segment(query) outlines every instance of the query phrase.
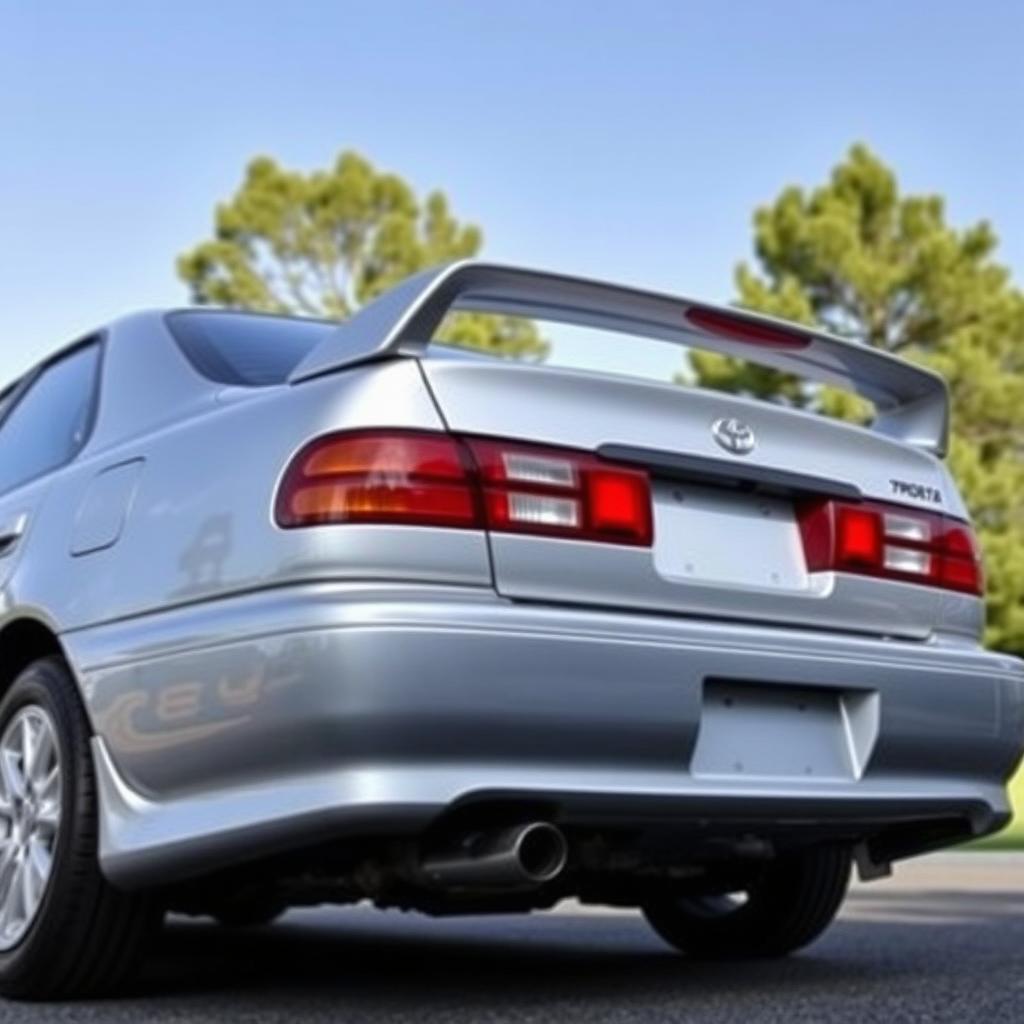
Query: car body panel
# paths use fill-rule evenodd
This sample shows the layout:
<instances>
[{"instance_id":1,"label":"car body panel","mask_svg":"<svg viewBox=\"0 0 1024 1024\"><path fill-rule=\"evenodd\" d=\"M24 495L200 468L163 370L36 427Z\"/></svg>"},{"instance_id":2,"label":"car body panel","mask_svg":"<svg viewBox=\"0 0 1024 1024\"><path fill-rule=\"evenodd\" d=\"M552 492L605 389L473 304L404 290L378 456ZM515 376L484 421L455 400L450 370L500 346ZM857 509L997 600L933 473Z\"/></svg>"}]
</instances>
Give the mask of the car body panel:
<instances>
[{"instance_id":1,"label":"car body panel","mask_svg":"<svg viewBox=\"0 0 1024 1024\"><path fill-rule=\"evenodd\" d=\"M102 469L91 482L75 515L70 548L71 554L77 556L90 554L113 546L120 537L131 508L145 463L145 458L137 458Z\"/></svg>"},{"instance_id":2,"label":"car body panel","mask_svg":"<svg viewBox=\"0 0 1024 1024\"><path fill-rule=\"evenodd\" d=\"M714 441L711 428L717 418L738 417L752 428L758 444L742 461L765 470L793 469L856 489L865 497L892 501L892 479L913 481L935 492L942 500L919 499L916 506L964 517L966 512L943 464L933 456L869 431L796 411L728 395L571 371L427 358L422 365L449 428L470 435L513 436L595 452L611 444L655 451L669 449L683 456L735 463ZM701 568L701 549L708 540L739 529L749 535L769 511L771 498L724 495L736 507L738 527L713 508L701 517L707 536L694 536L692 520L676 525L673 517L708 494L700 484L673 481L654 488L655 545L653 550L584 543L566 544L551 538L496 534L491 540L497 588L508 597L651 609L735 619L760 620L923 638L933 633L941 616L944 629L976 637L982 614L982 603L970 595L954 595L918 586L825 573L807 576L791 507L784 525L793 554L782 568L773 562L778 546L752 560L753 543L728 545L727 558L740 581ZM665 572L666 563L684 568L692 562L694 571Z\"/></svg>"},{"instance_id":3,"label":"car body panel","mask_svg":"<svg viewBox=\"0 0 1024 1024\"><path fill-rule=\"evenodd\" d=\"M78 681L95 734L102 868L122 885L154 885L329 837L397 833L414 836L456 806L498 793L539 800L566 820L657 818L676 827L757 820L762 831L813 823L816 838L868 839L898 822L952 820L975 836L996 828L1008 815L1004 784L1024 746L1024 675L1020 661L981 650L983 602L967 594L840 573L808 573L800 560L788 497L727 497L652 469L657 549L433 527L351 524L283 530L274 521L275 490L290 460L313 438L345 430L394 429L499 436L596 452L609 446L656 460L696 458L811 479L890 501L893 476L939 494L944 513L966 514L944 465L924 445L732 396L445 353L409 342L401 289L360 318L359 332L384 322L406 340L397 348L368 336L351 363L340 362L336 337L289 383L248 389L207 380L184 358L160 311L131 315L104 328L99 405L85 445L66 466L0 496L0 527L16 534L0 552L0 628L29 619L53 631ZM852 354L857 372L884 365L897 427L938 426L939 388L928 374ZM741 458L716 447L711 425L723 416L746 422L757 444ZM718 518L735 533L747 512L763 517L736 543L702 559ZM762 746L736 769L735 737L756 735L763 719L767 744L786 737L785 759ZM836 362L849 346L823 343L810 353ZM902 400L919 392L931 405L922 420Z\"/></svg>"},{"instance_id":4,"label":"car body panel","mask_svg":"<svg viewBox=\"0 0 1024 1024\"><path fill-rule=\"evenodd\" d=\"M168 410L125 405L100 415L94 438L74 463L45 483L46 501L39 501L34 528L46 536L68 538L55 547L39 545L12 582L18 604L44 606L65 631L235 592L310 578L392 578L489 585L492 578L483 533L399 529L365 526L349 530L282 531L272 523L271 509L277 478L295 451L311 437L351 422L382 421L390 426L440 429L442 425L414 363L404 361L341 379L310 383L299 402L288 386L256 392L213 387L183 366L195 379L193 392L174 396L184 410L180 419L172 419ZM93 498L96 478L145 457L146 469L138 478L132 516L119 542L68 558L72 533L68 510L79 515ZM116 380L124 352L136 366L136 347L164 347L184 363L159 319L146 321L152 334L138 337L139 319L131 319L126 336L114 325L109 333L106 363ZM12 513L39 499L18 492L0 501L0 511L9 502ZM113 432L122 430L129 438L114 445ZM157 360L152 372L163 373Z\"/></svg>"}]
</instances>

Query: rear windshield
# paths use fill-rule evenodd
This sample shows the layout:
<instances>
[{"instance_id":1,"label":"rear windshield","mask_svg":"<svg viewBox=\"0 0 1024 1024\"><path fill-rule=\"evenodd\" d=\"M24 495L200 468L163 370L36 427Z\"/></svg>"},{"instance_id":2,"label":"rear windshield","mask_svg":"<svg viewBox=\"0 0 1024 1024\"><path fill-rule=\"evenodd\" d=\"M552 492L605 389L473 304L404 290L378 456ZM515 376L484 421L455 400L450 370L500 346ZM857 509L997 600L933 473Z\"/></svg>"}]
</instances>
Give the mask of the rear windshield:
<instances>
[{"instance_id":1,"label":"rear windshield","mask_svg":"<svg viewBox=\"0 0 1024 1024\"><path fill-rule=\"evenodd\" d=\"M316 345L339 326L335 322L218 311L181 311L169 315L166 322L185 355L199 373L215 382L239 386L267 386L285 383L291 373Z\"/></svg>"}]
</instances>

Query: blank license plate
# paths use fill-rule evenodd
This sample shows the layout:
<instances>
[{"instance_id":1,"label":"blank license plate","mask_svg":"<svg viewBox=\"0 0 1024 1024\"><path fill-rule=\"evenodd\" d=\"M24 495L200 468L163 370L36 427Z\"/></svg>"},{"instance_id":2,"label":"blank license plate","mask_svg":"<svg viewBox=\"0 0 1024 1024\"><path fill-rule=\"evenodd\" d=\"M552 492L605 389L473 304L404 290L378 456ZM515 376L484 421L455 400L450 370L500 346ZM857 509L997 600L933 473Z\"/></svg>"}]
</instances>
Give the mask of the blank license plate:
<instances>
[{"instance_id":1,"label":"blank license plate","mask_svg":"<svg viewBox=\"0 0 1024 1024\"><path fill-rule=\"evenodd\" d=\"M660 484L655 491L655 532L654 565L660 575L671 580L740 585L761 589L805 590L809 585L799 531L791 501L784 499L732 492L687 484Z\"/></svg>"},{"instance_id":2,"label":"blank license plate","mask_svg":"<svg viewBox=\"0 0 1024 1024\"><path fill-rule=\"evenodd\" d=\"M851 738L844 722L843 691L782 685L709 681L705 683L701 722L691 769L694 775L725 777L737 779L780 778L813 781L847 781L855 778L866 753L851 748Z\"/></svg>"}]
</instances>

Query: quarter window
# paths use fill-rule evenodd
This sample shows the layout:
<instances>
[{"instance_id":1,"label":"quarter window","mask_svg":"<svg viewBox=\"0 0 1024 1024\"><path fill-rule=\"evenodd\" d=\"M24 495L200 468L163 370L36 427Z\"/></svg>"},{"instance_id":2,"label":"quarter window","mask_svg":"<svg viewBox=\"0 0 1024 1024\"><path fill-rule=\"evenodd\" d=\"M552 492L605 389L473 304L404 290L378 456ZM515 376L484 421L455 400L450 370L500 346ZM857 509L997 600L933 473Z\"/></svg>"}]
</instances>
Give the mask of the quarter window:
<instances>
[{"instance_id":1,"label":"quarter window","mask_svg":"<svg viewBox=\"0 0 1024 1024\"><path fill-rule=\"evenodd\" d=\"M93 414L100 349L98 341L76 349L44 368L7 416L0 428L0 494L55 469L71 460L87 440Z\"/></svg>"}]
</instances>

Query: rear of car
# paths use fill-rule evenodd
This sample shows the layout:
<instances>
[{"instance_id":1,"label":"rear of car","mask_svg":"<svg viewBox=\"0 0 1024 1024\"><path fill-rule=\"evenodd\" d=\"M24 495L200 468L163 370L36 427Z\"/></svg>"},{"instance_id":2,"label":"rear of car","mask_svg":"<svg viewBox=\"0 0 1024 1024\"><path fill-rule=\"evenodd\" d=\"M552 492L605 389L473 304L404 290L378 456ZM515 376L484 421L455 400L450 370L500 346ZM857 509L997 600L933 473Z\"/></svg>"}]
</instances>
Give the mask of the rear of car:
<instances>
[{"instance_id":1,"label":"rear of car","mask_svg":"<svg viewBox=\"0 0 1024 1024\"><path fill-rule=\"evenodd\" d=\"M411 279L342 326L197 309L161 318L167 348L140 358L135 336L158 329L151 319L112 332L106 367L111 399L78 463L55 488L36 529L70 529L75 557L27 578L27 593L59 571L74 598L52 608L92 726L102 873L119 891L153 893L176 910L265 919L292 903L361 900L440 913L534 910L566 898L643 908L655 929L683 951L718 956L782 954L812 941L839 908L853 861L871 878L899 859L997 830L1009 817L1005 785L1024 747L1024 676L1017 660L982 650L982 565L966 512L944 463L949 405L942 380L893 358L797 326L634 289L486 264L460 264ZM783 405L600 373L503 362L430 344L446 314L478 310L550 320L715 350L863 395L878 412L871 428L832 421ZM144 374L184 396L177 419L126 393ZM122 516L116 540L94 548L94 510ZM109 479L135 466L115 501Z\"/></svg>"}]
</instances>

